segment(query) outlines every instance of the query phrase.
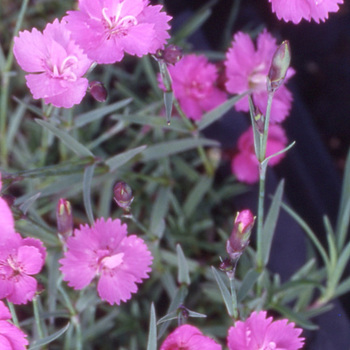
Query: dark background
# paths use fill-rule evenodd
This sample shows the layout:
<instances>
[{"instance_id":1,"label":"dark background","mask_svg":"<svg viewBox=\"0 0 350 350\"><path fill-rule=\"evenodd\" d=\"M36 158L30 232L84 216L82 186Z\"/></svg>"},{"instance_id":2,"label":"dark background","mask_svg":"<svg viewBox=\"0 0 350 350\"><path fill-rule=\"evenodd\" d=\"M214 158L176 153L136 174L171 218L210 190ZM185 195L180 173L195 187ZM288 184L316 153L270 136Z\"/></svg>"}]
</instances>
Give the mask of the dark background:
<instances>
[{"instance_id":1,"label":"dark background","mask_svg":"<svg viewBox=\"0 0 350 350\"><path fill-rule=\"evenodd\" d=\"M292 66L296 69L296 74L288 85L294 96L293 108L291 114L283 124L290 140L296 140L296 146L288 152L287 159L268 173L267 193L273 193L279 180L285 178L285 199L307 222L324 242L325 234L322 221L323 214L327 214L334 225L336 220L345 160L350 144L350 7L348 2L342 5L339 12L330 14L330 18L324 23L317 24L304 21L297 25L281 21L272 13L268 0L243 0L231 31L232 34L239 30L252 31L265 27L276 37L278 42L286 39L290 41L292 53ZM344 295L341 299L334 302L334 309L314 320L320 327L320 331L303 333L307 338L305 349L317 350L350 349L350 302L349 295ZM303 264L305 257L304 233L289 216L282 212L279 221L270 264L272 270L281 273L282 278L286 278L297 268ZM228 49L225 40L225 28L234 0L218 0L212 8L212 14L199 31L193 34L190 40L194 50L214 50L224 52ZM233 111L211 127L207 132L209 136L220 140L225 151L234 150L238 136L249 126L247 116ZM201 0L164 0L167 10L175 19L172 24L175 31L196 11L205 3ZM253 209L256 205L256 195L257 187L253 186L251 191L235 201L235 205ZM228 165L222 172L229 171Z\"/></svg>"}]
</instances>

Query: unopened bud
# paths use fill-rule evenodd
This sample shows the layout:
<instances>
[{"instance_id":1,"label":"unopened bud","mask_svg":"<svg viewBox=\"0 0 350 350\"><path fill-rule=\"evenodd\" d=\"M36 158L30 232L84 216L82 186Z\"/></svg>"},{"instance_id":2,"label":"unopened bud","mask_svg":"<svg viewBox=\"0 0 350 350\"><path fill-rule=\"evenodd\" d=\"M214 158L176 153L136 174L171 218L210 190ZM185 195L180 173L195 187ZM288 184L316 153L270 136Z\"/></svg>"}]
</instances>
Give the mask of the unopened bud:
<instances>
[{"instance_id":1,"label":"unopened bud","mask_svg":"<svg viewBox=\"0 0 350 350\"><path fill-rule=\"evenodd\" d=\"M275 92L283 83L288 69L290 65L291 57L291 53L290 48L289 41L285 40L277 49L272 59L270 69L268 74L267 85L268 92Z\"/></svg>"},{"instance_id":2,"label":"unopened bud","mask_svg":"<svg viewBox=\"0 0 350 350\"><path fill-rule=\"evenodd\" d=\"M59 199L56 212L57 224L58 234L65 239L72 235L73 231L73 219L71 206L70 202L65 199Z\"/></svg>"},{"instance_id":3,"label":"unopened bud","mask_svg":"<svg viewBox=\"0 0 350 350\"><path fill-rule=\"evenodd\" d=\"M128 210L131 204L134 199L131 187L126 183L122 181L116 183L113 190L114 194L114 199L119 207L124 208L122 209Z\"/></svg>"},{"instance_id":4,"label":"unopened bud","mask_svg":"<svg viewBox=\"0 0 350 350\"><path fill-rule=\"evenodd\" d=\"M96 81L93 81L89 82L89 91L92 96L95 100L99 102L103 102L106 101L108 93L105 87L102 82Z\"/></svg>"},{"instance_id":5,"label":"unopened bud","mask_svg":"<svg viewBox=\"0 0 350 350\"><path fill-rule=\"evenodd\" d=\"M239 258L248 244L249 244L249 240L251 232L255 222L255 218L250 210L248 209L238 212L235 218L234 225L231 235L227 243L226 248L227 252L232 260L235 260Z\"/></svg>"},{"instance_id":6,"label":"unopened bud","mask_svg":"<svg viewBox=\"0 0 350 350\"><path fill-rule=\"evenodd\" d=\"M164 48L164 50L158 50L155 56L158 59L162 59L167 64L171 64L173 65L179 61L182 57L182 51L178 46L174 45L171 44Z\"/></svg>"}]
</instances>

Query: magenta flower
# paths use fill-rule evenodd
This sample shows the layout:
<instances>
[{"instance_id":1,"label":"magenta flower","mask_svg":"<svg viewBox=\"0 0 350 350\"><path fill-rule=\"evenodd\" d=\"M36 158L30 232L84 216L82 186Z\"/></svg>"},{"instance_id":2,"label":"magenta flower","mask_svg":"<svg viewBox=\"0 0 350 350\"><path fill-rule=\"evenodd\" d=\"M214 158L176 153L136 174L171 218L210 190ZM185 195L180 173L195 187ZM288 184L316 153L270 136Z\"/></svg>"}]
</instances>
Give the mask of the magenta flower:
<instances>
[{"instance_id":1,"label":"magenta flower","mask_svg":"<svg viewBox=\"0 0 350 350\"><path fill-rule=\"evenodd\" d=\"M11 302L15 304L24 304L33 299L37 289L37 281L32 275L38 274L43 267L46 255L46 251L41 241L33 238L28 238L22 239L18 233L14 233L5 239L1 236L0 243L0 277L1 281L0 286L0 299L6 298Z\"/></svg>"},{"instance_id":2,"label":"magenta flower","mask_svg":"<svg viewBox=\"0 0 350 350\"><path fill-rule=\"evenodd\" d=\"M268 0L272 5L272 11L276 13L278 19L282 19L287 22L291 20L294 24L298 24L301 20L303 18L309 21L313 20L318 23L321 21L325 21L328 17L328 12L337 12L339 8L338 4L342 4L343 0L277 0Z\"/></svg>"},{"instance_id":3,"label":"magenta flower","mask_svg":"<svg viewBox=\"0 0 350 350\"><path fill-rule=\"evenodd\" d=\"M266 110L267 102L267 78L272 58L277 48L276 40L265 30L257 37L257 47L255 48L254 44L249 35L241 32L234 35L232 46L227 53L225 62L227 79L226 86L227 91L233 94L240 94L252 88L253 102L260 110L264 114ZM292 95L285 85L282 85L275 94L272 105L270 120L272 123L281 122L287 117L291 109ZM244 97L234 105L237 111L249 111L249 106L248 97ZM294 74L294 70L289 68L286 76L285 83Z\"/></svg>"},{"instance_id":4,"label":"magenta flower","mask_svg":"<svg viewBox=\"0 0 350 350\"><path fill-rule=\"evenodd\" d=\"M91 65L92 61L88 59L81 49L71 40L70 33L67 28L65 22L60 22L56 19L52 24L47 24L42 34L34 27L31 32L27 31L20 32L18 37L14 37L14 54L18 63L24 71L35 74L30 74L26 75L27 85L35 99L43 98L46 104L50 103L57 107L69 108L76 104L79 104L85 95L88 85L88 80L83 77Z\"/></svg>"},{"instance_id":5,"label":"magenta flower","mask_svg":"<svg viewBox=\"0 0 350 350\"><path fill-rule=\"evenodd\" d=\"M105 64L115 63L122 60L124 52L141 57L146 54L153 53L162 48L169 37L167 31L170 27L167 22L172 18L162 11L161 13L162 5L150 6L148 0L79 0L79 11L68 11L67 16L63 18L68 22L67 26L72 31L72 37L90 58L98 63Z\"/></svg>"},{"instance_id":6,"label":"magenta flower","mask_svg":"<svg viewBox=\"0 0 350 350\"><path fill-rule=\"evenodd\" d=\"M216 87L216 81L218 77L216 66L208 62L207 58L203 55L198 56L193 54L182 57L182 59L173 66L167 66L172 79L172 86L174 94L187 117L194 120L200 120L204 112L209 111L222 103L226 100L226 94ZM160 86L164 88L161 82Z\"/></svg>"},{"instance_id":7,"label":"magenta flower","mask_svg":"<svg viewBox=\"0 0 350 350\"><path fill-rule=\"evenodd\" d=\"M300 336L302 329L294 327L295 323L288 323L288 319L273 321L273 317L266 318L267 314L265 310L258 313L254 312L244 321L237 321L234 327L231 327L228 332L227 343L229 350L245 350L268 349L298 350L302 348L305 339Z\"/></svg>"},{"instance_id":8,"label":"magenta flower","mask_svg":"<svg viewBox=\"0 0 350 350\"><path fill-rule=\"evenodd\" d=\"M197 328L193 326L189 325L182 325L175 329L164 341L159 350L180 350L184 349L189 350L220 350L222 349L221 345L217 344L214 340L208 337L203 335L201 331Z\"/></svg>"},{"instance_id":9,"label":"magenta flower","mask_svg":"<svg viewBox=\"0 0 350 350\"><path fill-rule=\"evenodd\" d=\"M67 252L64 253L64 257L59 261L61 265L60 269L63 274L63 279L69 283L67 284L75 289L82 289L88 285L95 277L98 277L97 291L100 297L111 305L115 303L119 305L121 301L125 302L131 298L131 293L136 293L138 289L136 283L142 283L142 279L149 278L148 274L151 270L150 266L153 259L144 241L135 235L127 236L127 226L118 219L114 220L110 219L106 221L102 218L96 221L93 227L84 224L74 231L74 235L67 239Z\"/></svg>"},{"instance_id":10,"label":"magenta flower","mask_svg":"<svg viewBox=\"0 0 350 350\"><path fill-rule=\"evenodd\" d=\"M241 135L238 141L238 153L233 157L231 165L232 172L237 178L240 181L250 184L257 182L259 178L259 172L258 167L259 163L256 157L254 147L254 140L252 127L251 127ZM266 157L276 153L284 149L287 143L287 138L284 130L278 125L270 125L266 149ZM273 166L279 163L285 155L285 153L283 153L274 157L269 160L269 165Z\"/></svg>"},{"instance_id":11,"label":"magenta flower","mask_svg":"<svg viewBox=\"0 0 350 350\"><path fill-rule=\"evenodd\" d=\"M26 349L26 345L28 345L28 340L26 339L27 335L14 325L8 321L11 317L9 310L1 300L0 303L0 348L8 350L22 350Z\"/></svg>"}]
</instances>

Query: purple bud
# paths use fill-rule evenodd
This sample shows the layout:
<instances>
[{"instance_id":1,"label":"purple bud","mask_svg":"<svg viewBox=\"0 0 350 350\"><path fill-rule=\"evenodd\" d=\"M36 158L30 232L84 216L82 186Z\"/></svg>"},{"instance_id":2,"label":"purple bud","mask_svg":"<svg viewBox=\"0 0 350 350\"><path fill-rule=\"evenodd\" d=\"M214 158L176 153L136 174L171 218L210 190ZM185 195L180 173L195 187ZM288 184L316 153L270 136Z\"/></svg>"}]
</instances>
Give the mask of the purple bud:
<instances>
[{"instance_id":1,"label":"purple bud","mask_svg":"<svg viewBox=\"0 0 350 350\"><path fill-rule=\"evenodd\" d=\"M96 81L93 81L89 82L89 91L92 96L95 100L99 102L103 102L106 101L108 93L105 87L102 82Z\"/></svg>"},{"instance_id":2,"label":"purple bud","mask_svg":"<svg viewBox=\"0 0 350 350\"><path fill-rule=\"evenodd\" d=\"M182 51L178 46L174 45L171 44L164 48L164 50L158 50L155 56L156 56L157 59L162 59L167 64L171 64L173 65L179 61L182 57Z\"/></svg>"},{"instance_id":3,"label":"purple bud","mask_svg":"<svg viewBox=\"0 0 350 350\"><path fill-rule=\"evenodd\" d=\"M131 204L134 199L131 187L126 183L122 181L116 183L113 190L114 194L114 199L119 207L128 210Z\"/></svg>"},{"instance_id":4,"label":"purple bud","mask_svg":"<svg viewBox=\"0 0 350 350\"><path fill-rule=\"evenodd\" d=\"M58 233L65 239L72 235L73 231L73 221L72 210L70 202L65 199L59 199L57 206L56 213L57 223Z\"/></svg>"},{"instance_id":5,"label":"purple bud","mask_svg":"<svg viewBox=\"0 0 350 350\"><path fill-rule=\"evenodd\" d=\"M270 68L268 75L267 84L267 88L268 92L275 92L283 83L288 69L290 65L291 57L291 53L290 48L289 41L285 40L277 49L273 56Z\"/></svg>"},{"instance_id":6,"label":"purple bud","mask_svg":"<svg viewBox=\"0 0 350 350\"><path fill-rule=\"evenodd\" d=\"M243 252L246 247L249 243L250 235L255 222L255 218L250 210L247 209L237 213L234 223L234 226L230 237L227 242L226 249L228 253L232 260L238 259Z\"/></svg>"}]
</instances>

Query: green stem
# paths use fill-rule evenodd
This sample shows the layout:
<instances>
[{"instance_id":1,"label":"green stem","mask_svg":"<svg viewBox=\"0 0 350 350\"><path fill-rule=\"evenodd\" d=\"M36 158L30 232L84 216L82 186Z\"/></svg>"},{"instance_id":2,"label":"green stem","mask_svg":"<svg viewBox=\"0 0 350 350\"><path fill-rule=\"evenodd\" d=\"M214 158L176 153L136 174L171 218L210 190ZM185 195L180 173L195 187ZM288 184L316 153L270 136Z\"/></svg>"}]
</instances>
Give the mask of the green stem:
<instances>
[{"instance_id":1,"label":"green stem","mask_svg":"<svg viewBox=\"0 0 350 350\"><path fill-rule=\"evenodd\" d=\"M44 338L44 333L42 327L41 321L40 318L40 314L37 299L37 297L34 297L33 300L33 307L35 322L39 338L42 339Z\"/></svg>"},{"instance_id":2,"label":"green stem","mask_svg":"<svg viewBox=\"0 0 350 350\"><path fill-rule=\"evenodd\" d=\"M5 166L7 165L7 126L6 124L8 108L9 96L10 74L10 70L12 66L13 60L13 51L14 41L12 40L9 50L6 62L4 69L2 73L1 81L0 112L0 158L2 161L2 165ZM29 1L30 0L23 0L16 24L13 37L16 36L22 24L23 20Z\"/></svg>"},{"instance_id":3,"label":"green stem","mask_svg":"<svg viewBox=\"0 0 350 350\"><path fill-rule=\"evenodd\" d=\"M8 301L7 302L12 318L13 322L19 329L19 323L15 309L13 303L12 303Z\"/></svg>"},{"instance_id":4,"label":"green stem","mask_svg":"<svg viewBox=\"0 0 350 350\"><path fill-rule=\"evenodd\" d=\"M226 22L225 33L224 31L223 37L222 46L225 50L228 47L232 37L233 27L238 15L241 0L234 0L232 4L232 5L229 16Z\"/></svg>"},{"instance_id":5,"label":"green stem","mask_svg":"<svg viewBox=\"0 0 350 350\"><path fill-rule=\"evenodd\" d=\"M228 274L230 285L230 289L232 302L233 310L233 318L235 321L238 317L238 313L237 298L235 286L235 277L234 279L235 271L235 266L234 269L230 274Z\"/></svg>"}]
</instances>

